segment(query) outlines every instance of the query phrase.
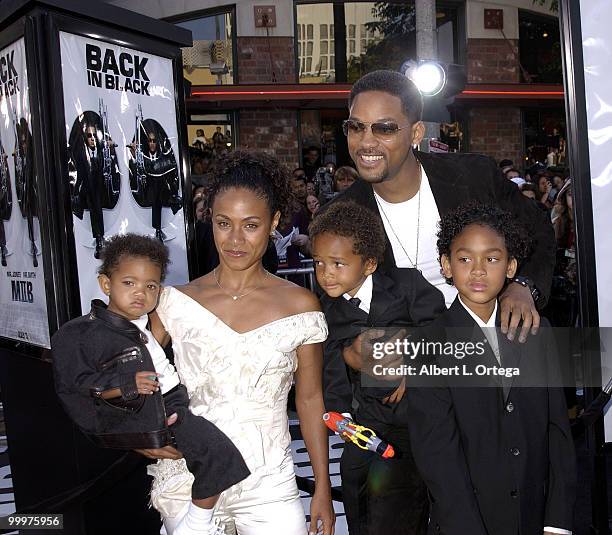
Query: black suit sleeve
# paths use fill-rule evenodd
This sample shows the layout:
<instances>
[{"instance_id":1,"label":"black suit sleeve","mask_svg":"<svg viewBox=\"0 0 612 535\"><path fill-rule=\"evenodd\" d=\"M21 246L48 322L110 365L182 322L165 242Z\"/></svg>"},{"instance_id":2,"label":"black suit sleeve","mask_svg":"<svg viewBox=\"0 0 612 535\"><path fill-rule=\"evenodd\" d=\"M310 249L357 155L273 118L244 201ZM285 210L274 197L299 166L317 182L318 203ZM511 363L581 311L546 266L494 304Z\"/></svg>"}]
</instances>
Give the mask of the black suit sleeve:
<instances>
[{"instance_id":1,"label":"black suit sleeve","mask_svg":"<svg viewBox=\"0 0 612 535\"><path fill-rule=\"evenodd\" d=\"M517 219L526 227L526 231L533 241L531 254L527 260L523 262L518 273L533 280L541 295L538 305L541 309L545 305L549 298L553 272L556 259L556 244L553 227L548 213L542 210L530 199L523 196L516 184L504 178L501 172L492 159L488 159L491 166L490 174L493 185L495 199L499 207L516 215Z\"/></svg>"},{"instance_id":2,"label":"black suit sleeve","mask_svg":"<svg viewBox=\"0 0 612 535\"><path fill-rule=\"evenodd\" d=\"M418 469L429 490L432 500L431 522L436 524L440 527L439 531L447 535L488 535L480 515L466 461L456 420L451 393L448 388L435 387L415 387L407 390L405 398L409 408L408 423L413 454Z\"/></svg>"}]
</instances>

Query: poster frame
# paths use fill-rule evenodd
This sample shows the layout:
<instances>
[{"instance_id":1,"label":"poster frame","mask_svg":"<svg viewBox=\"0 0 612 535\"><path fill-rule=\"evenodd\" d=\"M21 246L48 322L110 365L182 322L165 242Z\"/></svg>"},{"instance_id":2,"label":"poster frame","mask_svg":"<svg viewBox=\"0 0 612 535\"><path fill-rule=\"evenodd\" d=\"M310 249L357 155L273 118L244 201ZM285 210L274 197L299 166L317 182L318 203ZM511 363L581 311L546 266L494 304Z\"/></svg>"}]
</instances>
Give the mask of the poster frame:
<instances>
[{"instance_id":1,"label":"poster frame","mask_svg":"<svg viewBox=\"0 0 612 535\"><path fill-rule=\"evenodd\" d=\"M3 30L0 45L2 49L23 36L25 44L35 151L35 172L39 194L41 238L43 255L49 329L51 336L63 323L82 315L76 253L70 197L65 178L68 174L67 146L60 47L60 35L62 31L167 58L171 60L177 129L177 160L182 172L183 206L188 271L190 280L196 271L196 257L194 247L194 216L191 204L191 181L186 128L186 115L180 44L153 40L135 32L131 33L113 26L76 18L65 13L44 11L36 8ZM0 348L18 351L25 355L50 360L50 355L47 349L0 336ZM50 147L50 152L43 151L41 147Z\"/></svg>"},{"instance_id":2,"label":"poster frame","mask_svg":"<svg viewBox=\"0 0 612 535\"><path fill-rule=\"evenodd\" d=\"M568 159L574 192L574 209L576 229L576 250L579 308L579 327L599 327L599 315L592 198L588 130L580 6L580 2L573 0L561 0L559 4L566 111ZM606 449L604 421L601 417L586 432L587 446L592 462L590 467L592 478L592 517L594 534L609 534L606 465ZM601 361L597 363L587 361L583 363L585 384L602 384ZM587 407L601 391L600 387L585 387L584 392L584 402ZM583 358L589 359L589 355L599 355L598 352L583 351Z\"/></svg>"},{"instance_id":3,"label":"poster frame","mask_svg":"<svg viewBox=\"0 0 612 535\"><path fill-rule=\"evenodd\" d=\"M41 238L41 252L45 282L45 293L49 336L57 328L55 322L56 316L54 312L55 306L55 298L50 260L50 245L49 226L43 223L47 218L48 199L45 184L41 177L45 175L39 141L41 130L39 110L40 106L37 81L35 73L31 68L31 58L35 51L31 45L31 22L26 15L13 22L0 32L0 49L4 49L19 40L24 38L25 56L28 80L29 107L31 115L31 127L34 151L34 169L35 183L38 194L38 219ZM7 349L16 351L28 357L40 358L47 361L49 357L49 349L27 342L5 337L0 334L0 349Z\"/></svg>"},{"instance_id":4,"label":"poster frame","mask_svg":"<svg viewBox=\"0 0 612 535\"><path fill-rule=\"evenodd\" d=\"M173 81L177 127L178 161L182 171L183 180L181 184L183 191L183 205L188 271L190 280L195 272L196 258L194 251L193 212L191 208L191 181L186 132L186 115L183 94L182 57L177 44L169 45L152 40L140 35L76 18L66 14L52 13L47 16L46 27L47 38L46 43L50 57L50 80L51 93L55 96L53 130L57 154L54 159L56 182L58 189L57 205L64 207L62 214L64 232L60 233L60 237L66 240L58 254L68 254L72 273L71 290L66 296L70 304L68 314L59 317L58 327L67 321L88 312L81 310L75 243L73 231L73 216L70 205L69 192L64 179L68 174L67 161L68 163L61 57L60 32L66 32L83 37L107 42L112 45L138 50L169 59L172 63Z\"/></svg>"}]
</instances>

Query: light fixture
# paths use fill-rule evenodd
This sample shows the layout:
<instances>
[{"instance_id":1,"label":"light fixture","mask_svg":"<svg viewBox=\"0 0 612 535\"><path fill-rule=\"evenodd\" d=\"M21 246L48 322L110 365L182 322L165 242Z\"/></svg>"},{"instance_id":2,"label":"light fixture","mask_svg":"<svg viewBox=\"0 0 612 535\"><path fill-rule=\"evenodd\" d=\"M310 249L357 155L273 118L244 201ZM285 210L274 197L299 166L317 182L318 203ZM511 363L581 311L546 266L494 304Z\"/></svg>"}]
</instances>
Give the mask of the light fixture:
<instances>
[{"instance_id":1,"label":"light fixture","mask_svg":"<svg viewBox=\"0 0 612 535\"><path fill-rule=\"evenodd\" d=\"M545 31L542 35L542 37L547 38L549 34L546 32Z\"/></svg>"},{"instance_id":2,"label":"light fixture","mask_svg":"<svg viewBox=\"0 0 612 535\"><path fill-rule=\"evenodd\" d=\"M423 60L419 61L411 60L407 60L402 66L400 70L406 77L413 81L423 96L434 96L440 93L444 89L447 79L446 69L438 62L430 60Z\"/></svg>"}]
</instances>

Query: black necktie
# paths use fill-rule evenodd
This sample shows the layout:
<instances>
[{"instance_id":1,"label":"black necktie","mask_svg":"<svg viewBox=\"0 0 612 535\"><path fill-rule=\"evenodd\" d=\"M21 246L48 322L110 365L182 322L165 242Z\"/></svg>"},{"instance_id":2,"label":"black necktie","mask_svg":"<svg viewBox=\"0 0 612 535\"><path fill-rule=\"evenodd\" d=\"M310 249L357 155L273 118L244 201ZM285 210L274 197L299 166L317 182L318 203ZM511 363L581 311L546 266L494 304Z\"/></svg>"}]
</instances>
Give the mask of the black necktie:
<instances>
[{"instance_id":1,"label":"black necktie","mask_svg":"<svg viewBox=\"0 0 612 535\"><path fill-rule=\"evenodd\" d=\"M356 307L358 309L361 302L361 301L359 298L353 297L348 300L350 304Z\"/></svg>"}]
</instances>

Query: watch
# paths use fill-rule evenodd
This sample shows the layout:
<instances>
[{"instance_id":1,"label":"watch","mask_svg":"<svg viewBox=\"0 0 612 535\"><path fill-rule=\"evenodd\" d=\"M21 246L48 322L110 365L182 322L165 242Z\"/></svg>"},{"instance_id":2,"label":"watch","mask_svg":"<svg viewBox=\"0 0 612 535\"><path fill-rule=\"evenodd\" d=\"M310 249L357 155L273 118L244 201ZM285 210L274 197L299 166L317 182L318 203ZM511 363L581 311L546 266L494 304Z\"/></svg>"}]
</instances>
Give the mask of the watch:
<instances>
[{"instance_id":1,"label":"watch","mask_svg":"<svg viewBox=\"0 0 612 535\"><path fill-rule=\"evenodd\" d=\"M512 282L515 282L525 287L529 288L532 297L535 303L537 303L541 296L539 289L535 285L535 284L532 280L527 277L523 276L517 276L512 279Z\"/></svg>"}]
</instances>

